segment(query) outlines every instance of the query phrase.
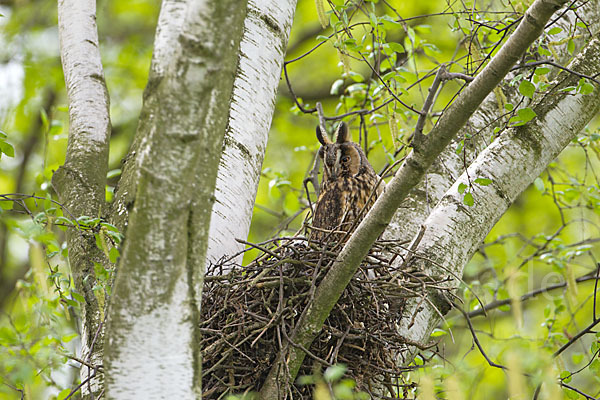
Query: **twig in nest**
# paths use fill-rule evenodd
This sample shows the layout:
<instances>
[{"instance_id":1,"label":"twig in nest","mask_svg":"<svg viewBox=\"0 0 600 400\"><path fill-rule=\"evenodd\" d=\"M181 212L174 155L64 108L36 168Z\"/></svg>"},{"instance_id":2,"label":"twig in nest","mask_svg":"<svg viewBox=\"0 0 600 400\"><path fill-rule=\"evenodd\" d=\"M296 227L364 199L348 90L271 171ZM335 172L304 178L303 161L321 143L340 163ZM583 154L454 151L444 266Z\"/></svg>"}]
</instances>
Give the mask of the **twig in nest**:
<instances>
[{"instance_id":1,"label":"twig in nest","mask_svg":"<svg viewBox=\"0 0 600 400\"><path fill-rule=\"evenodd\" d=\"M200 346L203 350L203 399L217 399L221 394L258 389L264 380L275 358L284 346L295 346L288 339L289 334L295 327L301 310L311 301L311 289L317 286L327 272L336 254L329 249L309 246L304 238L286 238L256 245L247 244L262 251L259 262L252 262L246 267L236 266L220 278L211 276L222 269L219 265L209 265L207 274L212 277L205 282L199 327L202 334ZM399 376L406 370L395 365L394 358L408 344L399 334L397 328L402 312L388 312L393 303L403 302L408 297L420 297L423 291L435 288L442 290L443 279L438 282L424 275L414 276L407 271L401 276L402 287L393 278L397 273L397 265L391 265L390 260L402 250L400 241L376 241L374 253L367 257L359 272L351 282L326 321L322 332L309 348L304 349L310 356L300 370L300 374L313 374L311 358L327 366L341 361L348 363L348 376L356 378L361 390L366 390L372 384L376 384L383 370L389 376ZM286 389L284 381L279 383L292 399L310 399L312 394L307 386L294 386L291 381ZM247 357L257 362L250 369Z\"/></svg>"}]
</instances>

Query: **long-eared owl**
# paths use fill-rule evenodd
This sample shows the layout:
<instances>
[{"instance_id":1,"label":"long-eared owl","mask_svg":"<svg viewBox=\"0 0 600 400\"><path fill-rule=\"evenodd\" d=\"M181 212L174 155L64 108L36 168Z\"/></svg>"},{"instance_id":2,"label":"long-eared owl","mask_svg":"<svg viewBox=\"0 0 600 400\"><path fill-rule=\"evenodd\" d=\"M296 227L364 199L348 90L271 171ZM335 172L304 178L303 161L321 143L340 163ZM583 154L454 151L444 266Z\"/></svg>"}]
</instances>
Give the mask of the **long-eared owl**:
<instances>
[{"instance_id":1,"label":"long-eared owl","mask_svg":"<svg viewBox=\"0 0 600 400\"><path fill-rule=\"evenodd\" d=\"M360 146L356 143L352 142L348 126L342 121L337 128L335 142L331 141L318 125L315 133L322 146L319 150L319 156L323 162L323 176L320 188L320 195L317 201L312 222L313 228L309 239L333 243L344 238L345 234L355 227L365 215L385 186L370 164Z\"/></svg>"}]
</instances>

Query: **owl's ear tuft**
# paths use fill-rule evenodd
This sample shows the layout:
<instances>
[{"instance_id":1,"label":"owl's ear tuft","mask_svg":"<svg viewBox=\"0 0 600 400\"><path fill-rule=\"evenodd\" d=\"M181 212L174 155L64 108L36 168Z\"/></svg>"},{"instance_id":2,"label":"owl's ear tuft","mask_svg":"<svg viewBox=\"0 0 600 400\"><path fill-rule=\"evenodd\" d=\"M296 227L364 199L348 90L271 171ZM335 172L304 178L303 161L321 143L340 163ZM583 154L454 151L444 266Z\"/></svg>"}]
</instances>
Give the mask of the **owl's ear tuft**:
<instances>
[{"instance_id":1,"label":"owl's ear tuft","mask_svg":"<svg viewBox=\"0 0 600 400\"><path fill-rule=\"evenodd\" d=\"M326 133L322 131L319 125L317 125L316 130L316 135L319 142L324 146L330 144L332 144L331 140L329 138Z\"/></svg>"},{"instance_id":2,"label":"owl's ear tuft","mask_svg":"<svg viewBox=\"0 0 600 400\"><path fill-rule=\"evenodd\" d=\"M336 133L336 142L341 144L342 143L351 141L351 140L348 127L346 123L342 121L338 126Z\"/></svg>"}]
</instances>

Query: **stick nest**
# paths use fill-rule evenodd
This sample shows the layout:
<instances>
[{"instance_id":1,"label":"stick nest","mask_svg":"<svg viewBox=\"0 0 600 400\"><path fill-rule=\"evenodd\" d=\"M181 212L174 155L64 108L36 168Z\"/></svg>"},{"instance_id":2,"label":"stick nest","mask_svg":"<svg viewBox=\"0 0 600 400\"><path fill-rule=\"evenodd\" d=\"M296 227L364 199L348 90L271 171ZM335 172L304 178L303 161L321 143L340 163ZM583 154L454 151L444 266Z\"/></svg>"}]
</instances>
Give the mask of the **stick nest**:
<instances>
[{"instance_id":1,"label":"stick nest","mask_svg":"<svg viewBox=\"0 0 600 400\"><path fill-rule=\"evenodd\" d=\"M263 251L262 255L246 266L223 263L210 266L207 272L203 294L201 319L201 346L203 357L203 399L224 398L226 394L251 392L259 390L283 344L288 341L301 314L309 302L316 288L331 266L339 248L330 250L309 246L304 238L288 238L271 241L268 247L254 246ZM435 282L416 271L407 271L402 262L392 262L405 253L401 244L393 241L377 241L325 322L322 330L310 347L299 376L312 374L316 364L330 365L343 362L347 367L346 375L356 381L358 389L371 392L374 387L384 387L402 394L401 370L394 361L394 356L407 345L397 331L406 299L410 297L422 297L430 285L439 289L440 282ZM293 384L289 393L295 399L313 398L309 387Z\"/></svg>"}]
</instances>

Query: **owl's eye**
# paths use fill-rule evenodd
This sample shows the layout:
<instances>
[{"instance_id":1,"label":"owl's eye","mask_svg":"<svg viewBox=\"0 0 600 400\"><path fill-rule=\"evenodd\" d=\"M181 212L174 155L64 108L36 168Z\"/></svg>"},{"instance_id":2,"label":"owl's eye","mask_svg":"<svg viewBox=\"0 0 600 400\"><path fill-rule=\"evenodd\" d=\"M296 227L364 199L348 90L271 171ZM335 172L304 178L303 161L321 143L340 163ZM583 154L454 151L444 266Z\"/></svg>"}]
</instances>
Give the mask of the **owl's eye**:
<instances>
[{"instance_id":1,"label":"owl's eye","mask_svg":"<svg viewBox=\"0 0 600 400\"><path fill-rule=\"evenodd\" d=\"M345 163L349 161L350 160L350 156L346 156L348 155L344 156L341 159L341 161Z\"/></svg>"}]
</instances>

